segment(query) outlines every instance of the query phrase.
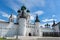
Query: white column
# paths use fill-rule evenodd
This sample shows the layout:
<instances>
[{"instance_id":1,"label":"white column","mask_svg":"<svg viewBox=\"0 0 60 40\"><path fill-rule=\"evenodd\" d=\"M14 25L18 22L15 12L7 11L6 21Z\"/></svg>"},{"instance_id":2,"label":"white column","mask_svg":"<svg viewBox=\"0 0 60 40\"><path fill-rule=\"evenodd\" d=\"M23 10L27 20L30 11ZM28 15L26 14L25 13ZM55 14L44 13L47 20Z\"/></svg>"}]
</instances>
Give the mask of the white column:
<instances>
[{"instance_id":1,"label":"white column","mask_svg":"<svg viewBox=\"0 0 60 40\"><path fill-rule=\"evenodd\" d=\"M26 34L26 19L24 18L20 18L19 21L19 32L21 36L25 36Z\"/></svg>"}]
</instances>

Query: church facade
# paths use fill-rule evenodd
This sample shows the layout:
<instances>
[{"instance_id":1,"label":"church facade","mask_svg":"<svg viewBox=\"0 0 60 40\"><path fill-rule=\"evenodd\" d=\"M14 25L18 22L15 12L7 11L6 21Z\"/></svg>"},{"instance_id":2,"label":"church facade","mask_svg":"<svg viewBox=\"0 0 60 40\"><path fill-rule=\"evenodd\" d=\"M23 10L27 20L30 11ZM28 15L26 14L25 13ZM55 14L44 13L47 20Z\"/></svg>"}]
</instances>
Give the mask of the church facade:
<instances>
[{"instance_id":1,"label":"church facade","mask_svg":"<svg viewBox=\"0 0 60 40\"><path fill-rule=\"evenodd\" d=\"M14 23L14 18L12 13L9 19L9 22L6 22L0 21L0 37L8 37L21 36L38 36L42 37L43 36L43 32L54 32L56 30L53 29L54 27L52 29L50 28L46 28L40 27L40 21L38 17L38 15L36 15L36 18L33 25L32 23L31 25L30 20L30 11L25 8L27 7L23 6L22 6L20 10L17 11L18 15L17 16L17 21L18 22Z\"/></svg>"}]
</instances>

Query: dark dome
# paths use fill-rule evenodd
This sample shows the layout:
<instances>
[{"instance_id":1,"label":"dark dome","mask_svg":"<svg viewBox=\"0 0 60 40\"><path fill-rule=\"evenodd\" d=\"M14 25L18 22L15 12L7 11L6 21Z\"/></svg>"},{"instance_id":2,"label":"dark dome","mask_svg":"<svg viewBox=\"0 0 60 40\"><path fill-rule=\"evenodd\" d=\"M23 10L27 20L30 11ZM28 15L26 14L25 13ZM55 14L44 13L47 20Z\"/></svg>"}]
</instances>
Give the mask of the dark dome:
<instances>
[{"instance_id":1,"label":"dark dome","mask_svg":"<svg viewBox=\"0 0 60 40\"><path fill-rule=\"evenodd\" d=\"M23 5L21 8L21 10L26 10L26 7Z\"/></svg>"},{"instance_id":2,"label":"dark dome","mask_svg":"<svg viewBox=\"0 0 60 40\"><path fill-rule=\"evenodd\" d=\"M27 12L30 12L28 9Z\"/></svg>"},{"instance_id":3,"label":"dark dome","mask_svg":"<svg viewBox=\"0 0 60 40\"><path fill-rule=\"evenodd\" d=\"M20 13L22 11L19 10L16 12Z\"/></svg>"},{"instance_id":4,"label":"dark dome","mask_svg":"<svg viewBox=\"0 0 60 40\"><path fill-rule=\"evenodd\" d=\"M38 15L36 15L36 19L35 22L40 22L38 18Z\"/></svg>"}]
</instances>

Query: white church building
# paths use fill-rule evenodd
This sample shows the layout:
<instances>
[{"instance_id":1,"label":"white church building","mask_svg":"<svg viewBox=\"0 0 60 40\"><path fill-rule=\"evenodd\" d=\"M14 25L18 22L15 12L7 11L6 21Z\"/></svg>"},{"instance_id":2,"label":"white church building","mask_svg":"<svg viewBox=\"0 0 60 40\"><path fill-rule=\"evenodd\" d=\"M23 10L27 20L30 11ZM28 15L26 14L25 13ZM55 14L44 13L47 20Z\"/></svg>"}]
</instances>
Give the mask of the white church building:
<instances>
[{"instance_id":1,"label":"white church building","mask_svg":"<svg viewBox=\"0 0 60 40\"><path fill-rule=\"evenodd\" d=\"M20 10L17 11L18 15L17 16L17 21L18 22L14 23L14 18L12 13L9 19L9 22L0 21L0 37L8 37L21 36L38 36L42 37L43 36L43 32L49 32L60 31L58 29L60 28L57 28L57 30L54 30L54 27L52 29L48 27L49 28L46 28L40 27L40 21L38 17L38 15L36 15L36 17L34 21L34 24L31 24L30 21L31 21L30 18L30 11L25 8L27 7L23 6L22 6ZM56 29L56 26L55 28Z\"/></svg>"}]
</instances>

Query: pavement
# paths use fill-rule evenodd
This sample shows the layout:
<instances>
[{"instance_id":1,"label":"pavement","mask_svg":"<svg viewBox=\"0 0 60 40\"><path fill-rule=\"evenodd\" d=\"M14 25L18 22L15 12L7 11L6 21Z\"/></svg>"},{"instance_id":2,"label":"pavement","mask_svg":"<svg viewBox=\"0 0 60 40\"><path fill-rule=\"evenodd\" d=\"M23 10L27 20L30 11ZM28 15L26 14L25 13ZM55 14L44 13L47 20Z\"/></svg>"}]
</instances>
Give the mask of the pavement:
<instances>
[{"instance_id":1,"label":"pavement","mask_svg":"<svg viewBox=\"0 0 60 40\"><path fill-rule=\"evenodd\" d=\"M60 40L60 37L43 37L31 36L19 36L18 39L14 39L17 40ZM14 40L13 38L12 40Z\"/></svg>"},{"instance_id":2,"label":"pavement","mask_svg":"<svg viewBox=\"0 0 60 40\"><path fill-rule=\"evenodd\" d=\"M24 40L60 40L60 37L21 37L17 39Z\"/></svg>"}]
</instances>

